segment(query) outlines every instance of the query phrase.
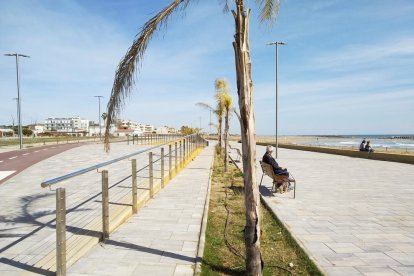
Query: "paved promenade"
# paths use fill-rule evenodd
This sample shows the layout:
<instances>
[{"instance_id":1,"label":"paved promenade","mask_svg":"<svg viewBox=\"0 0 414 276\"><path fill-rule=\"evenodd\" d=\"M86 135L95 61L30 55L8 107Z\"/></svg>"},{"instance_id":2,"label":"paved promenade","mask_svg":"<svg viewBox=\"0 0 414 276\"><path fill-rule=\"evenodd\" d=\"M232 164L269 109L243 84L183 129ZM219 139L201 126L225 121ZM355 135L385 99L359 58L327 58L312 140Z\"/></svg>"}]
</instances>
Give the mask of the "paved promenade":
<instances>
[{"instance_id":1,"label":"paved promenade","mask_svg":"<svg viewBox=\"0 0 414 276\"><path fill-rule=\"evenodd\" d=\"M270 193L271 179L265 175L261 191L264 200L277 215L294 237L327 275L414 275L414 166L408 164L362 159L326 154L284 149L279 149L278 163L292 172L297 181L296 199L292 199L293 193L277 194ZM257 146L257 164L261 159L265 151L265 146ZM258 163L257 178L259 182L263 172ZM240 144L233 143L232 146L240 148ZM235 150L231 156L236 157Z\"/></svg>"},{"instance_id":2,"label":"paved promenade","mask_svg":"<svg viewBox=\"0 0 414 276\"><path fill-rule=\"evenodd\" d=\"M32 273L45 275L52 274L55 269L55 250L56 246L55 235L55 188L60 187L66 187L67 227L66 237L68 254L67 261L69 266L75 262L79 256L88 251L99 239L101 227L101 176L100 171L93 171L57 184L50 190L39 187L42 181L68 173L141 150L149 146L140 146L124 143L114 143L110 154L104 153L102 144L86 145L69 150L42 161L34 165L0 185L0 275L18 275ZM131 161L126 159L102 168L109 171L110 199L110 228L114 228L122 222L122 217L129 216L124 210L131 212L131 177ZM149 199L148 168L148 153L136 155L138 169L142 168L138 174L138 202L145 202ZM161 174L159 160L154 166L155 190L159 185ZM160 157L160 148L153 150L155 160ZM169 170L168 161L165 170Z\"/></svg>"},{"instance_id":3,"label":"paved promenade","mask_svg":"<svg viewBox=\"0 0 414 276\"><path fill-rule=\"evenodd\" d=\"M193 275L204 208L210 176L210 170L214 154L212 145L205 149L179 174L142 209L111 235L107 241L98 245L68 269L68 275L167 275Z\"/></svg>"}]
</instances>

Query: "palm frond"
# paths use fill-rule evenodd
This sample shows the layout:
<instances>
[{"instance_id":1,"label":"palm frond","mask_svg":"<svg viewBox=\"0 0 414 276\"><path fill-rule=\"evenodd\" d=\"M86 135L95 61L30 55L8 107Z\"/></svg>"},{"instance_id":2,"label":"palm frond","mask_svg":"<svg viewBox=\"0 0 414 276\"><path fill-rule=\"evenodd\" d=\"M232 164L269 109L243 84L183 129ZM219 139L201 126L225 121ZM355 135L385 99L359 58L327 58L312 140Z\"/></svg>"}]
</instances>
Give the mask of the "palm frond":
<instances>
[{"instance_id":1,"label":"palm frond","mask_svg":"<svg viewBox=\"0 0 414 276\"><path fill-rule=\"evenodd\" d=\"M156 15L146 22L135 40L119 64L115 76L110 98L107 107L107 118L105 132L105 150L109 152L109 135L110 125L115 122L123 106L126 97L128 97L135 82L135 75L142 62L144 54L149 42L155 33L161 26L165 25L172 14L181 6L182 10L186 8L190 0L175 0Z\"/></svg>"},{"instance_id":2,"label":"palm frond","mask_svg":"<svg viewBox=\"0 0 414 276\"><path fill-rule=\"evenodd\" d=\"M198 102L197 104L196 102L196 105L211 111L214 111L214 109L210 104L202 102Z\"/></svg>"},{"instance_id":3,"label":"palm frond","mask_svg":"<svg viewBox=\"0 0 414 276\"><path fill-rule=\"evenodd\" d=\"M259 6L260 14L259 18L261 23L266 22L270 24L268 25L271 25L275 22L277 14L278 14L280 5L281 4L281 0L255 0L256 4Z\"/></svg>"},{"instance_id":4,"label":"palm frond","mask_svg":"<svg viewBox=\"0 0 414 276\"><path fill-rule=\"evenodd\" d=\"M220 0L220 1L223 5L223 13L228 13L230 10L230 3L229 5L230 0Z\"/></svg>"},{"instance_id":5,"label":"palm frond","mask_svg":"<svg viewBox=\"0 0 414 276\"><path fill-rule=\"evenodd\" d=\"M231 111L235 113L240 123L241 118L240 115L235 108L231 108Z\"/></svg>"}]
</instances>

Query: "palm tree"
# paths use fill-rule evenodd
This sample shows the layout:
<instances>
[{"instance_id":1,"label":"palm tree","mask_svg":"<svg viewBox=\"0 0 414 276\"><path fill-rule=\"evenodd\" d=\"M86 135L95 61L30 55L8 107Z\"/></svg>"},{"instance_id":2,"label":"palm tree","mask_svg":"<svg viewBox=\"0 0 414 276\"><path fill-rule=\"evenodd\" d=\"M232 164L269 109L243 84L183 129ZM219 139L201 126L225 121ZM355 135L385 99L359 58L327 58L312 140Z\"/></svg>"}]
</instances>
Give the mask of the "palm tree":
<instances>
[{"instance_id":1,"label":"palm tree","mask_svg":"<svg viewBox=\"0 0 414 276\"><path fill-rule=\"evenodd\" d=\"M260 204L258 187L256 179L256 151L255 128L255 119L253 107L253 84L251 76L251 64L249 38L249 27L250 9L246 9L244 0L223 0L225 10L229 11L231 1L234 8L232 12L235 22L235 33L233 45L235 56L235 64L236 68L238 101L239 105L243 161L243 167L245 198L246 223L244 233L246 252L246 269L248 275L262 275L262 271L260 247ZM146 49L150 40L161 25L165 25L172 14L187 7L191 0L174 0L145 24L124 57L119 63L107 108L107 116L105 136L105 149L109 151L109 137L110 125L114 122L134 84L134 78L136 70L140 66ZM261 12L260 21L273 22L276 17L279 6L281 0L255 0Z\"/></svg>"},{"instance_id":2,"label":"palm tree","mask_svg":"<svg viewBox=\"0 0 414 276\"><path fill-rule=\"evenodd\" d=\"M228 170L228 157L229 129L230 117L230 113L232 109L232 99L228 92L228 84L226 80L224 79L217 79L215 82L215 87L217 91L217 92L216 96L218 100L218 104L222 110L224 114L223 114L225 118L224 137L224 171L227 172Z\"/></svg>"},{"instance_id":3,"label":"palm tree","mask_svg":"<svg viewBox=\"0 0 414 276\"><path fill-rule=\"evenodd\" d=\"M222 136L223 138L222 131L223 119L225 111L224 105L223 102L223 96L221 91L217 89L217 85L216 88L216 92L215 96L216 100L216 108L214 112L217 118L218 122L218 143L220 151L220 157L222 153L222 147L223 149L222 142Z\"/></svg>"},{"instance_id":4,"label":"palm tree","mask_svg":"<svg viewBox=\"0 0 414 276\"><path fill-rule=\"evenodd\" d=\"M221 125L220 121L219 116L216 109L213 108L210 104L203 102L199 102L195 104L197 105L208 110L216 115L218 119L219 124L215 126L217 130L218 135L217 139L221 149Z\"/></svg>"}]
</instances>

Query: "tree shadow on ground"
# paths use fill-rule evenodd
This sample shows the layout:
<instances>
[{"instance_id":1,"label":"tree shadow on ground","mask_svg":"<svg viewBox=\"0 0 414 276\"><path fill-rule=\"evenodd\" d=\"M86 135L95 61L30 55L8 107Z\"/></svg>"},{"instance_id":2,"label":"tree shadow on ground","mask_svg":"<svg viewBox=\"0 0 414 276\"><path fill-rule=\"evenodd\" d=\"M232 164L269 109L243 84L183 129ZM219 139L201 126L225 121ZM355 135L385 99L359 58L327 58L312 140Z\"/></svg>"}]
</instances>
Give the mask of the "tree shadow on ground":
<instances>
[{"instance_id":1,"label":"tree shadow on ground","mask_svg":"<svg viewBox=\"0 0 414 276\"><path fill-rule=\"evenodd\" d=\"M122 242L114 240L109 239L104 242L104 244L117 246L118 247L122 247L134 250L162 256L181 260L186 261L190 263L195 263L196 258L183 255L163 250L156 249L139 245L131 243L126 242Z\"/></svg>"},{"instance_id":2,"label":"tree shadow on ground","mask_svg":"<svg viewBox=\"0 0 414 276\"><path fill-rule=\"evenodd\" d=\"M1 263L12 266L18 268L34 273L42 275L54 275L57 274L51 271L36 267L23 263L10 259L2 257L0 259L0 263Z\"/></svg>"}]
</instances>

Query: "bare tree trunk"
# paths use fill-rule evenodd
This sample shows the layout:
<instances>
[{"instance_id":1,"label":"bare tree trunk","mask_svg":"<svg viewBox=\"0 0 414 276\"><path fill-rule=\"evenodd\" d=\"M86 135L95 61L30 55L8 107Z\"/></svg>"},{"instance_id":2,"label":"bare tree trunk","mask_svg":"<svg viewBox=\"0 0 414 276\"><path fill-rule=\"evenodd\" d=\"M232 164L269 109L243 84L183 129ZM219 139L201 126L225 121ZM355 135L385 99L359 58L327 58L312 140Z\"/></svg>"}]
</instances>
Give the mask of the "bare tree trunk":
<instances>
[{"instance_id":1,"label":"bare tree trunk","mask_svg":"<svg viewBox=\"0 0 414 276\"><path fill-rule=\"evenodd\" d=\"M224 152L225 150L224 159L224 171L227 172L228 170L228 156L229 132L230 111L231 110L226 110L225 119L224 138Z\"/></svg>"},{"instance_id":2,"label":"bare tree trunk","mask_svg":"<svg viewBox=\"0 0 414 276\"><path fill-rule=\"evenodd\" d=\"M256 153L255 120L253 105L253 85L251 77L251 64L249 42L249 24L250 10L245 13L243 0L237 0L237 11L232 11L234 16L236 27L235 41L233 43L235 54L235 60L237 79L238 96L241 120L241 134L243 162L244 186L245 198L246 220L245 232L246 260L246 269L248 275L262 275L262 264L260 248L260 206L258 186L256 180Z\"/></svg>"}]
</instances>

